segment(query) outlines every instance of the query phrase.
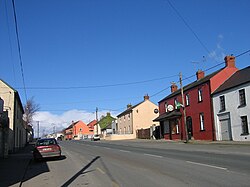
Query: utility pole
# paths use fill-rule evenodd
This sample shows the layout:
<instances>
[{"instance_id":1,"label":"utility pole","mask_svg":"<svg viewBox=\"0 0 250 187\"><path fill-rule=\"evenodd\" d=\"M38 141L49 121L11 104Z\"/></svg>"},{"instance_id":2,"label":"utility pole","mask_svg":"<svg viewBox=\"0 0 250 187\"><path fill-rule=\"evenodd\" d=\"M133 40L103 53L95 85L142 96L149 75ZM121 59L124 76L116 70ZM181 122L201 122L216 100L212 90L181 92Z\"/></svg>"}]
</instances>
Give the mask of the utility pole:
<instances>
[{"instance_id":1,"label":"utility pole","mask_svg":"<svg viewBox=\"0 0 250 187\"><path fill-rule=\"evenodd\" d=\"M37 132L37 138L39 138L39 121L37 121L37 129L38 127Z\"/></svg>"},{"instance_id":2,"label":"utility pole","mask_svg":"<svg viewBox=\"0 0 250 187\"><path fill-rule=\"evenodd\" d=\"M97 125L96 123L97 131L97 135L98 133L98 107L96 107L96 121Z\"/></svg>"},{"instance_id":3,"label":"utility pole","mask_svg":"<svg viewBox=\"0 0 250 187\"><path fill-rule=\"evenodd\" d=\"M181 91L182 103L183 107L182 105L183 111L184 123L186 138L186 142L187 144L189 139L188 134L186 120L186 112L184 104L184 95L183 91L182 78L182 74L181 71L179 75L180 81L180 87Z\"/></svg>"}]
</instances>

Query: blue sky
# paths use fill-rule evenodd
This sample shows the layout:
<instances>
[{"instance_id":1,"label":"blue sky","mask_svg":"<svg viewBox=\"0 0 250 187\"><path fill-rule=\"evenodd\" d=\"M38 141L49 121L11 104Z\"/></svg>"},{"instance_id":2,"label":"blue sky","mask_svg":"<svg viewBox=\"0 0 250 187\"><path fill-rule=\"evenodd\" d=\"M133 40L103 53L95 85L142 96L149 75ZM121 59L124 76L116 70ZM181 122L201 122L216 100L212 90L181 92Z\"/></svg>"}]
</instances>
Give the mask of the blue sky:
<instances>
[{"instance_id":1,"label":"blue sky","mask_svg":"<svg viewBox=\"0 0 250 187\"><path fill-rule=\"evenodd\" d=\"M40 105L41 110L36 120L43 121L48 132L52 123L58 125L58 129L68 124L72 120L83 119L86 123L95 118L94 112L97 106L101 114L111 111L114 116L123 111L127 104L136 104L143 100L143 95L148 94L151 100L156 103L171 92L169 88L171 82L178 82L178 75L181 71L184 78L195 74L198 69L205 70L222 62L225 55L238 55L250 49L250 24L249 20L250 14L250 0L229 0L225 1L211 0L191 0L187 1L183 0L83 0L27 0L23 1L17 0L15 1L25 82L28 98L34 97L35 102ZM16 39L12 3L7 0L0 0L0 78L18 90L24 105L25 99ZM249 66L250 58L249 53L236 58L236 64L239 69ZM224 66L223 65L206 72L206 75ZM187 84L195 80L194 77L183 81ZM155 94L164 89L163 93ZM195 37L194 32L199 39Z\"/></svg>"}]
</instances>

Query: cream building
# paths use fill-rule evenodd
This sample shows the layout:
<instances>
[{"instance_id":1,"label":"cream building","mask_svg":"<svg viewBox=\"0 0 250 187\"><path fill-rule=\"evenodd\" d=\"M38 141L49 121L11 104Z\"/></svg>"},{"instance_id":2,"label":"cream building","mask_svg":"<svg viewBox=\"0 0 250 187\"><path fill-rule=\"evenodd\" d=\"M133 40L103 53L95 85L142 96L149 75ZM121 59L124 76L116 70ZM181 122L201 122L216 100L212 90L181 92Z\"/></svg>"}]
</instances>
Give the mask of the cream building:
<instances>
[{"instance_id":1,"label":"cream building","mask_svg":"<svg viewBox=\"0 0 250 187\"><path fill-rule=\"evenodd\" d=\"M155 109L158 109L158 106L149 100L149 96L147 95L145 96L144 97L144 101L141 102L136 105L132 106L133 105L127 105L127 109L123 112L118 115L117 118L117 124L116 134L122 135L131 134L133 135L133 138L136 138L136 134L137 130L150 128L150 127L159 125L158 122L153 122L153 118L154 120L159 115L153 111L155 111Z\"/></svg>"},{"instance_id":2,"label":"cream building","mask_svg":"<svg viewBox=\"0 0 250 187\"><path fill-rule=\"evenodd\" d=\"M14 152L19 149L25 146L26 143L28 138L26 129L24 125L23 119L23 115L24 111L23 108L18 92L6 83L4 81L0 80L0 96L3 101L4 101L4 106L2 110L7 111L9 120L8 144L8 151L10 152Z\"/></svg>"}]
</instances>

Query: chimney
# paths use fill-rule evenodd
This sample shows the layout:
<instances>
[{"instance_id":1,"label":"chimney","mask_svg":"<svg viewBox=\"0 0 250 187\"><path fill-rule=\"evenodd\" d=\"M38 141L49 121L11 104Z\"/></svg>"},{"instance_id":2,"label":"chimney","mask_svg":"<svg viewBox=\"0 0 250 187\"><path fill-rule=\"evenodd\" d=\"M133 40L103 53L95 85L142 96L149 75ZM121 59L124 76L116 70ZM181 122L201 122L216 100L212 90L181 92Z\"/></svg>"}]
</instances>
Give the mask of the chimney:
<instances>
[{"instance_id":1,"label":"chimney","mask_svg":"<svg viewBox=\"0 0 250 187\"><path fill-rule=\"evenodd\" d=\"M149 100L149 98L148 94L144 96L144 101Z\"/></svg>"},{"instance_id":2,"label":"chimney","mask_svg":"<svg viewBox=\"0 0 250 187\"><path fill-rule=\"evenodd\" d=\"M196 73L197 80L199 80L203 78L204 78L205 74L204 71L200 70L199 69Z\"/></svg>"},{"instance_id":3,"label":"chimney","mask_svg":"<svg viewBox=\"0 0 250 187\"><path fill-rule=\"evenodd\" d=\"M132 106L133 105L129 104L127 105L127 109L131 108Z\"/></svg>"},{"instance_id":4,"label":"chimney","mask_svg":"<svg viewBox=\"0 0 250 187\"><path fill-rule=\"evenodd\" d=\"M170 83L172 84L171 87L171 93L175 92L175 90L176 92L178 88L176 84L174 83Z\"/></svg>"},{"instance_id":5,"label":"chimney","mask_svg":"<svg viewBox=\"0 0 250 187\"><path fill-rule=\"evenodd\" d=\"M232 68L230 67L235 67L235 57L233 56L227 56L224 58L226 67Z\"/></svg>"}]
</instances>

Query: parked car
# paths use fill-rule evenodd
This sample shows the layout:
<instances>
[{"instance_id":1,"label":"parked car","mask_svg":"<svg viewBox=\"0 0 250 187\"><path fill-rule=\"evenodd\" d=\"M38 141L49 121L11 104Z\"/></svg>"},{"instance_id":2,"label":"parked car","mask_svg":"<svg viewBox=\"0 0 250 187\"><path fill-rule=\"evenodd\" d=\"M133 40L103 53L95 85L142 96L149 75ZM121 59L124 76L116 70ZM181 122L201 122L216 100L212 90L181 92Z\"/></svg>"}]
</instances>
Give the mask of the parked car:
<instances>
[{"instance_id":1,"label":"parked car","mask_svg":"<svg viewBox=\"0 0 250 187\"><path fill-rule=\"evenodd\" d=\"M96 141L100 140L100 136L96 134L91 138L92 141Z\"/></svg>"},{"instance_id":2,"label":"parked car","mask_svg":"<svg viewBox=\"0 0 250 187\"><path fill-rule=\"evenodd\" d=\"M57 157L61 157L61 149L57 142L55 138L43 138L45 139L41 139L37 140L33 153L33 156L35 160L39 160L45 158Z\"/></svg>"}]
</instances>

